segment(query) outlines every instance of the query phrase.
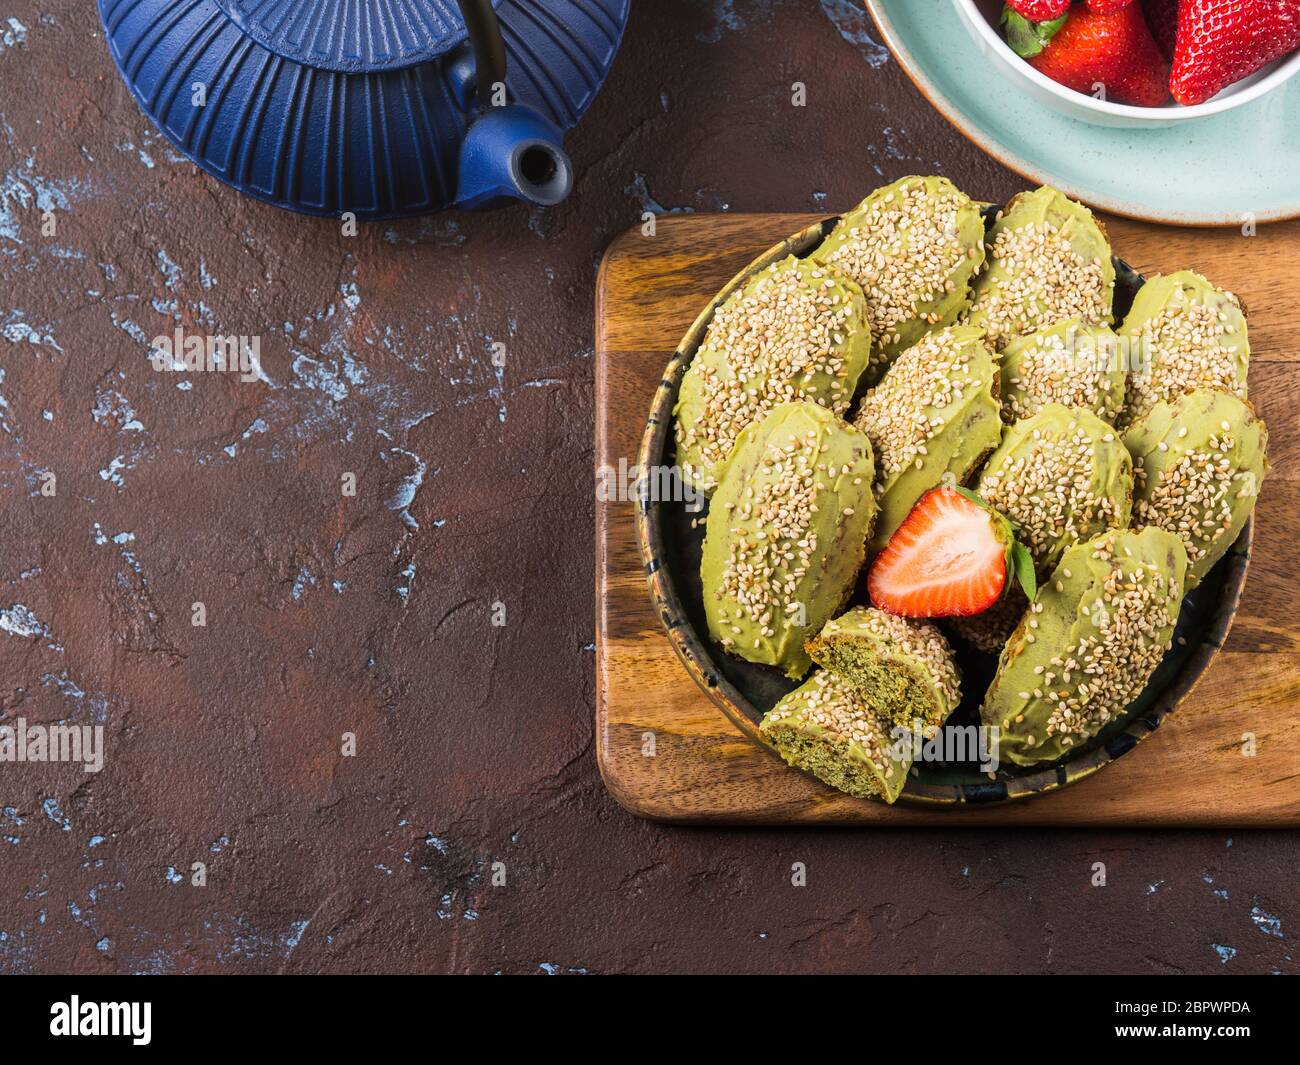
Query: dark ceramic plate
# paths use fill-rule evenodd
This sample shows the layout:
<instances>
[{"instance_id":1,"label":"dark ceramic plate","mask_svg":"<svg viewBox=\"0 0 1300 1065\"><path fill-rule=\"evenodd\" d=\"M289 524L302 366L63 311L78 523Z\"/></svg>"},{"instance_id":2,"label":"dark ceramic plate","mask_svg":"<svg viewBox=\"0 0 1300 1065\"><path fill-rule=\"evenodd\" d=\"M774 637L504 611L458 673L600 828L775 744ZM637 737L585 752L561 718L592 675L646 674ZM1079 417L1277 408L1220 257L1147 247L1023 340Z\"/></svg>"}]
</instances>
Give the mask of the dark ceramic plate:
<instances>
[{"instance_id":1,"label":"dark ceramic plate","mask_svg":"<svg viewBox=\"0 0 1300 1065\"><path fill-rule=\"evenodd\" d=\"M899 801L928 805L1003 802L1047 792L1088 776L1136 747L1189 694L1222 645L1233 620L1246 577L1253 534L1252 518L1228 553L1184 600L1172 647L1139 698L1095 738L1055 763L1025 769L1004 763L992 779L973 763L918 763ZM637 504L637 535L654 604L677 654L700 687L747 736L767 747L757 728L764 713L797 685L774 668L752 664L726 654L708 639L699 572L706 511L693 515L677 502L645 500ZM685 335L657 390L638 458L639 469L676 465L672 412L685 369L691 361L717 306L759 270L788 255L807 256L839 221L831 217L779 243L752 263L717 294ZM978 708L996 665L996 657L973 651L954 638L953 645L962 672L964 699L949 724L979 724ZM1116 258L1115 317L1125 316L1144 279ZM991 222L997 207L987 207L986 220ZM853 602L866 602L856 593Z\"/></svg>"}]
</instances>

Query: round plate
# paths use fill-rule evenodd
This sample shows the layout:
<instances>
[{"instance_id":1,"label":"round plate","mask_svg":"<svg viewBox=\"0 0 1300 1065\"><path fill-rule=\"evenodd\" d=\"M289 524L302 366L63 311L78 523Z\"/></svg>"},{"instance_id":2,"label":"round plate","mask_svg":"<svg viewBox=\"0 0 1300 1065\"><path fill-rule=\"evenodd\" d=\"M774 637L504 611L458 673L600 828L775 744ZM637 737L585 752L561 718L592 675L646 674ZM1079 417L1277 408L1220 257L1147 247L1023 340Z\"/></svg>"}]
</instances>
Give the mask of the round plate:
<instances>
[{"instance_id":1,"label":"round plate","mask_svg":"<svg viewBox=\"0 0 1300 1065\"><path fill-rule=\"evenodd\" d=\"M1172 647L1137 700L1095 738L1056 763L1023 769L1004 762L992 780L972 764L919 763L898 801L924 805L1003 802L1045 793L1088 776L1126 753L1152 732L1192 689L1222 645L1233 620L1245 581L1253 535L1253 518L1248 521L1235 544L1198 587L1184 598ZM799 683L786 679L779 670L726 655L707 638L700 573L705 515L689 513L680 502L643 499L636 506L636 530L652 600L676 652L697 684L748 737L767 747L757 727L764 713ZM764 267L791 254L802 257L813 251L839 220L831 217L773 246L728 283L706 307L681 342L657 389L638 457L638 470L676 465L672 413L685 370L693 358L717 306ZM979 724L978 707L996 665L995 657L970 650L954 639L953 644L963 676L964 699L949 724ZM1125 315L1144 279L1117 258L1116 316ZM986 208L989 222L997 208Z\"/></svg>"},{"instance_id":2,"label":"round plate","mask_svg":"<svg viewBox=\"0 0 1300 1065\"><path fill-rule=\"evenodd\" d=\"M1061 115L1003 76L979 50L949 0L865 0L884 42L922 94L972 142L1013 170L1034 181L1054 185L1071 196L1115 214L1176 225L1233 226L1300 217L1300 189L1294 177L1300 166L1300 128L1293 119L1300 110L1300 79L1294 79L1260 99L1227 113L1161 128L1126 129L1100 126Z\"/></svg>"}]
</instances>

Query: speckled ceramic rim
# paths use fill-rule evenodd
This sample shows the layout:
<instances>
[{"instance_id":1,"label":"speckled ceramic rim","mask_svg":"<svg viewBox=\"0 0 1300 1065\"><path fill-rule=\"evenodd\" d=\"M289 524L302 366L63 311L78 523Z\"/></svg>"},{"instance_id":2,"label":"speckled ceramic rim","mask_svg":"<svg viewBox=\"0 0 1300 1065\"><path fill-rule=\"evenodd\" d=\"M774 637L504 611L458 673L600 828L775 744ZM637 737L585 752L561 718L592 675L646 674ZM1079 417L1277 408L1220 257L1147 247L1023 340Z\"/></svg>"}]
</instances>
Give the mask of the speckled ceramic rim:
<instances>
[{"instance_id":1,"label":"speckled ceramic rim","mask_svg":"<svg viewBox=\"0 0 1300 1065\"><path fill-rule=\"evenodd\" d=\"M1089 776L1132 749L1189 695L1222 646L1233 621L1244 587L1255 528L1251 517L1221 566L1226 566L1221 598L1185 664L1149 710L1137 716L1098 747L1064 762L1024 776L978 784L947 785L927 784L910 777L899 802L930 807L1005 802L1044 794ZM756 727L757 711L716 665L710 647L695 630L679 597L667 557L662 502L643 499L636 504L635 523L638 546L645 568L652 602L674 650L695 682L744 734L779 758ZM805 256L822 241L840 219L834 216L802 230L763 253L718 292L687 331L668 365L655 394L637 460L640 470L664 465L678 392L685 370L695 354L717 307L756 273L788 255ZM1117 259L1117 271L1131 269Z\"/></svg>"},{"instance_id":2,"label":"speckled ceramic rim","mask_svg":"<svg viewBox=\"0 0 1300 1065\"><path fill-rule=\"evenodd\" d=\"M1192 217L1175 213L1137 210L1132 203L1101 195L1033 165L1008 149L971 121L955 103L939 90L902 45L890 19L877 0L863 0L884 42L907 76L928 102L974 145L1018 174L1038 184L1051 184L1072 197L1114 214L1132 219L1193 228L1234 228L1241 225L1241 215ZM1257 221L1261 223L1300 219L1300 207L1287 206L1277 210L1258 213Z\"/></svg>"}]
</instances>

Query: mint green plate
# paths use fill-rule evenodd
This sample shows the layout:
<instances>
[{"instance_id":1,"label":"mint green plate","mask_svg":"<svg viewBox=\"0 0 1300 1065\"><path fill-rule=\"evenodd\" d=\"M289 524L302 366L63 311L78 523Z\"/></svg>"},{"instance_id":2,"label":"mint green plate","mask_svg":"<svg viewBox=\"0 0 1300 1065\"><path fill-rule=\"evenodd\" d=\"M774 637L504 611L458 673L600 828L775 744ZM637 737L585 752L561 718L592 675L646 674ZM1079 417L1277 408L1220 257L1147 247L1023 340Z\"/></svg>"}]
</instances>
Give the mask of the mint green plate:
<instances>
[{"instance_id":1,"label":"mint green plate","mask_svg":"<svg viewBox=\"0 0 1300 1065\"><path fill-rule=\"evenodd\" d=\"M1036 182L1054 185L1073 197L1118 215L1178 225L1234 226L1300 217L1300 78L1293 79L1266 96L1226 113L1159 128L1124 129L1094 125L1055 112L1008 79L979 51L950 0L866 0L881 35L898 62L929 101L968 138L1005 165Z\"/></svg>"}]
</instances>

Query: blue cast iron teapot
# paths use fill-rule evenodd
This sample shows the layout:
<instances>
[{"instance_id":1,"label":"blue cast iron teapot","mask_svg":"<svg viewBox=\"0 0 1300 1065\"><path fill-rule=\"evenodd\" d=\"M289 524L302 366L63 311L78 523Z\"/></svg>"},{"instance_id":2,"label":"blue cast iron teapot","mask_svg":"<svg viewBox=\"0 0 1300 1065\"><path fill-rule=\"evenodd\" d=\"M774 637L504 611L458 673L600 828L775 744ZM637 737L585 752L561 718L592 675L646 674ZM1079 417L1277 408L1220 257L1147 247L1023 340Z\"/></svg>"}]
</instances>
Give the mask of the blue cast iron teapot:
<instances>
[{"instance_id":1,"label":"blue cast iron teapot","mask_svg":"<svg viewBox=\"0 0 1300 1065\"><path fill-rule=\"evenodd\" d=\"M630 0L97 0L113 58L142 109L184 155L221 180L268 203L313 214L382 218L424 213L448 207L483 208L519 201L550 206L566 198L572 184L572 168L561 139L587 109L610 67L625 27Z\"/></svg>"}]
</instances>

